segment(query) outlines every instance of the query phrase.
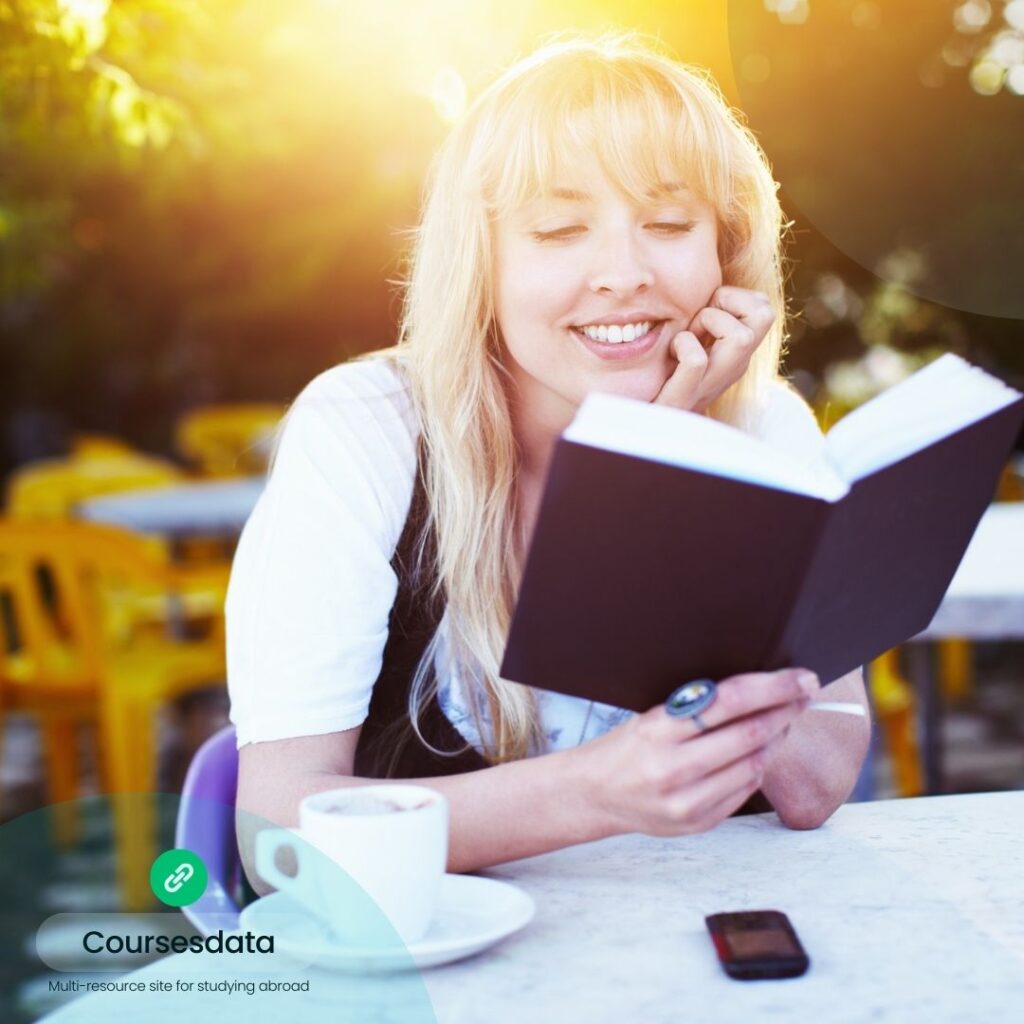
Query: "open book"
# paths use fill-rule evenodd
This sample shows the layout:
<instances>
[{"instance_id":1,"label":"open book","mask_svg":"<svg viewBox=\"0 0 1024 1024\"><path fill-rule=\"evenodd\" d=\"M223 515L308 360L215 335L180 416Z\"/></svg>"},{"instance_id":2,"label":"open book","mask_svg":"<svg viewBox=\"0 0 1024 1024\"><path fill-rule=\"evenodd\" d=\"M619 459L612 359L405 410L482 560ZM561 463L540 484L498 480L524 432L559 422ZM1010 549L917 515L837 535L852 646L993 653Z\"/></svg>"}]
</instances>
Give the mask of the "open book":
<instances>
[{"instance_id":1,"label":"open book","mask_svg":"<svg viewBox=\"0 0 1024 1024\"><path fill-rule=\"evenodd\" d=\"M730 426L692 413L608 395L590 395L556 445L501 670L504 678L640 711L652 707L687 679L796 666L811 668L829 683L924 629L932 619L987 505L1024 419L1024 399L1018 392L954 355L946 355L849 414L828 432L819 461L808 464Z\"/></svg>"}]
</instances>

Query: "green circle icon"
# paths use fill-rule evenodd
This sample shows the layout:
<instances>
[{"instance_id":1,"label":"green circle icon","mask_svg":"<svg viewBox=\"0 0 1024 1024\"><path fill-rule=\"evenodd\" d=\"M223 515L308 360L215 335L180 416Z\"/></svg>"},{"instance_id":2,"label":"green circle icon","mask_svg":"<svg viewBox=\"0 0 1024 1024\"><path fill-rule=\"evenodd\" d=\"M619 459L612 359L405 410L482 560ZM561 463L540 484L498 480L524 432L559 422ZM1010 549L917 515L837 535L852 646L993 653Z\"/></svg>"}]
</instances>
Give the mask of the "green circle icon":
<instances>
[{"instance_id":1,"label":"green circle icon","mask_svg":"<svg viewBox=\"0 0 1024 1024\"><path fill-rule=\"evenodd\" d=\"M206 866L198 855L188 849L173 849L160 854L155 860L150 871L150 885L157 899L169 906L180 907L192 904L202 896L206 889L208 878Z\"/></svg>"}]
</instances>

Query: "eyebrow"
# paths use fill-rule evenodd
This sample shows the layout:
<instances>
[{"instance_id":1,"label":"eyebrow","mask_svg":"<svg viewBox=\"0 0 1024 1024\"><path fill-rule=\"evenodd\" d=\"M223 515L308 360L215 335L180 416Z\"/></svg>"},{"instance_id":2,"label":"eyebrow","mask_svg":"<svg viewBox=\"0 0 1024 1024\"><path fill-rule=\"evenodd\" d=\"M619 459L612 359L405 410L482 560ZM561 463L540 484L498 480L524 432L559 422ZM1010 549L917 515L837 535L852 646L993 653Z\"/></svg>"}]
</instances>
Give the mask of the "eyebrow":
<instances>
[{"instance_id":1,"label":"eyebrow","mask_svg":"<svg viewBox=\"0 0 1024 1024\"><path fill-rule=\"evenodd\" d=\"M555 188L546 193L552 198L575 202L587 202L592 198L587 192L577 190L560 188ZM649 192L649 196L653 198L670 193L690 191L686 184L679 182L672 182L668 183L659 183L654 189Z\"/></svg>"}]
</instances>

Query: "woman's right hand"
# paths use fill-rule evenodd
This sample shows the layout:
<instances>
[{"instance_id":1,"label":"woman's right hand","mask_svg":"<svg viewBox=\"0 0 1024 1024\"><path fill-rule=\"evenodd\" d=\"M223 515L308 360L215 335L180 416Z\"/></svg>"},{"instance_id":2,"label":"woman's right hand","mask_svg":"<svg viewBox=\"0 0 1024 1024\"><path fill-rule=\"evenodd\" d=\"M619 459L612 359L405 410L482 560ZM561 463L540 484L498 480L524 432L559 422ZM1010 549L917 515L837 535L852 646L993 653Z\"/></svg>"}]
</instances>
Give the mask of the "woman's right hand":
<instances>
[{"instance_id":1,"label":"woman's right hand","mask_svg":"<svg viewBox=\"0 0 1024 1024\"><path fill-rule=\"evenodd\" d=\"M787 669L772 673L748 673L729 677L718 684L716 699L700 716L707 729L702 732L692 718L672 717L661 704L637 716L596 739L575 749L576 765L600 834L608 835L633 832L664 836L698 833L712 829L741 806L760 786L771 745L782 738L820 688L816 675L803 669Z\"/></svg>"}]
</instances>

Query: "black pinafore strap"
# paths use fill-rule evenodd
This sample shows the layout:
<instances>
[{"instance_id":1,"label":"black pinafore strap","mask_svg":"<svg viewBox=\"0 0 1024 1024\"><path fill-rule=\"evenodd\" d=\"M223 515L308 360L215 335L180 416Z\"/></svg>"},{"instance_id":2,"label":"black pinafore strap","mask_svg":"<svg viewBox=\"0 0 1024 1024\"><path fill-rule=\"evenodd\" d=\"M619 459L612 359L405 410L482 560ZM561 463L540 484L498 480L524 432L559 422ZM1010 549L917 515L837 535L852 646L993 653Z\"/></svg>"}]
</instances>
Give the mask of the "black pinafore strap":
<instances>
[{"instance_id":1,"label":"black pinafore strap","mask_svg":"<svg viewBox=\"0 0 1024 1024\"><path fill-rule=\"evenodd\" d=\"M417 666L441 620L444 610L443 601L430 599L433 578L429 570L435 563L436 538L432 527L424 540L422 564L416 558L418 542L429 517L421 450L409 512L391 564L399 579L397 597L389 618L389 630L381 670L373 688L368 718L363 724L355 758L355 775L373 778L415 778L464 773L488 766L481 753L470 747L446 717L434 695L420 713L419 730L435 749L454 752L444 757L431 751L413 731L408 710L408 698ZM429 569L421 575L417 570L420 563Z\"/></svg>"}]
</instances>

